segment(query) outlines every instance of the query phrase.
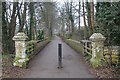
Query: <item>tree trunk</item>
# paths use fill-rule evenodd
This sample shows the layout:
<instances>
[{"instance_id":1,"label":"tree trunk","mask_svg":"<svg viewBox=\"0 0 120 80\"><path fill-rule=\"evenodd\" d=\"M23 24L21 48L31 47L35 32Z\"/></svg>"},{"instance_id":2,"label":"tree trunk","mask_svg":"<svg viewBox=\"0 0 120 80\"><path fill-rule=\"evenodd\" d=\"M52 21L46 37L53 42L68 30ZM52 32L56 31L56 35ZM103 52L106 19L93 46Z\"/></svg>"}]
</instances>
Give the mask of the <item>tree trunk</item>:
<instances>
[{"instance_id":1,"label":"tree trunk","mask_svg":"<svg viewBox=\"0 0 120 80\"><path fill-rule=\"evenodd\" d=\"M70 4L70 12L69 17L71 25L71 34L73 34L74 30L74 21L72 13L72 1Z\"/></svg>"},{"instance_id":2,"label":"tree trunk","mask_svg":"<svg viewBox=\"0 0 120 80\"><path fill-rule=\"evenodd\" d=\"M62 27L61 32L63 33L61 33L63 37L64 35L64 11L63 9L61 13L62 19L61 23L62 21Z\"/></svg>"},{"instance_id":3,"label":"tree trunk","mask_svg":"<svg viewBox=\"0 0 120 80\"><path fill-rule=\"evenodd\" d=\"M92 33L94 33L94 4L93 0L92 0L91 5L91 17L92 29Z\"/></svg>"},{"instance_id":4,"label":"tree trunk","mask_svg":"<svg viewBox=\"0 0 120 80\"><path fill-rule=\"evenodd\" d=\"M1 28L0 33L0 53L2 53L2 26L0 26L0 30ZM0 25L2 25L2 2L0 0ZM1 59L2 59L2 58L1 57Z\"/></svg>"},{"instance_id":5,"label":"tree trunk","mask_svg":"<svg viewBox=\"0 0 120 80\"><path fill-rule=\"evenodd\" d=\"M84 26L84 39L86 39L86 30L87 32L86 27L87 27L86 24L85 11L84 1L82 2L83 8L83 14Z\"/></svg>"},{"instance_id":6,"label":"tree trunk","mask_svg":"<svg viewBox=\"0 0 120 80\"><path fill-rule=\"evenodd\" d=\"M91 18L91 13L90 2L88 2L88 0L86 2L86 4L87 16L88 28L89 28L88 32L89 30L89 35L93 34L92 33L92 29Z\"/></svg>"},{"instance_id":7,"label":"tree trunk","mask_svg":"<svg viewBox=\"0 0 120 80\"><path fill-rule=\"evenodd\" d=\"M7 23L5 19L6 6L6 2L2 2L2 36L1 34L2 38L2 53L8 53L8 36L6 35L8 35L7 31L8 27L7 29Z\"/></svg>"},{"instance_id":8,"label":"tree trunk","mask_svg":"<svg viewBox=\"0 0 120 80\"><path fill-rule=\"evenodd\" d=\"M80 0L79 3L79 8L78 12L79 16L79 25L78 29L80 32L80 8L81 10L80 5Z\"/></svg>"},{"instance_id":9,"label":"tree trunk","mask_svg":"<svg viewBox=\"0 0 120 80\"><path fill-rule=\"evenodd\" d=\"M33 16L34 7L33 9L34 5L33 2L30 2L30 30L29 34L30 32L29 38L30 36L30 40L34 39L34 33L33 35L34 31L33 29L34 25Z\"/></svg>"},{"instance_id":10,"label":"tree trunk","mask_svg":"<svg viewBox=\"0 0 120 80\"><path fill-rule=\"evenodd\" d=\"M21 23L20 22L19 32L22 32L23 30L23 28L25 24L26 20L26 11L27 5L25 1L24 5L24 9L22 14L22 18L19 18L19 20ZM20 15L19 14L19 16L20 16ZM21 19L22 19L22 20L21 21Z\"/></svg>"},{"instance_id":11,"label":"tree trunk","mask_svg":"<svg viewBox=\"0 0 120 80\"><path fill-rule=\"evenodd\" d=\"M16 8L18 3L16 2L14 2L13 5L13 10L10 22L9 27L9 53L13 53L12 54L15 52L15 44L13 40L11 39L14 37L16 26L16 14L15 16L16 12Z\"/></svg>"},{"instance_id":12,"label":"tree trunk","mask_svg":"<svg viewBox=\"0 0 120 80\"><path fill-rule=\"evenodd\" d=\"M81 36L80 31L80 16L81 18L80 14L81 6L80 0L79 1L79 11L78 9L79 19L78 28L78 32L79 39L80 41L81 37L80 34Z\"/></svg>"}]
</instances>

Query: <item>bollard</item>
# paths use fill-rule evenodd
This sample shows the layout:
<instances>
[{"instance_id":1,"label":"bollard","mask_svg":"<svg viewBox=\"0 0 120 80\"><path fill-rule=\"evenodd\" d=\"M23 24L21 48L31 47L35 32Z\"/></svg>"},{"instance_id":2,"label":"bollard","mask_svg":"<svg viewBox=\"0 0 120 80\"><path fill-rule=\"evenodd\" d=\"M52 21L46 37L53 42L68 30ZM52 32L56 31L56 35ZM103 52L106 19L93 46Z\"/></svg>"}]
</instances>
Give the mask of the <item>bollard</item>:
<instances>
[{"instance_id":1,"label":"bollard","mask_svg":"<svg viewBox=\"0 0 120 80\"><path fill-rule=\"evenodd\" d=\"M62 44L60 42L58 45L58 69L62 68Z\"/></svg>"}]
</instances>

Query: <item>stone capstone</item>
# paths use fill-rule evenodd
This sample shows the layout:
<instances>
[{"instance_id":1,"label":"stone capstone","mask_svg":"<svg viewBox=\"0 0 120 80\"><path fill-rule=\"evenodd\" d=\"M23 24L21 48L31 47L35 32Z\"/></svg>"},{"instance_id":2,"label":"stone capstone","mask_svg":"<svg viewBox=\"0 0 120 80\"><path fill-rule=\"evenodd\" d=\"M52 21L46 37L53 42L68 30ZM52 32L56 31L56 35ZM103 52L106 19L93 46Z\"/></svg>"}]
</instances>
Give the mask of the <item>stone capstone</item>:
<instances>
[{"instance_id":1,"label":"stone capstone","mask_svg":"<svg viewBox=\"0 0 120 80\"><path fill-rule=\"evenodd\" d=\"M28 38L25 34L24 32L20 32L16 34L13 38L13 40L16 40L14 41L19 40L23 40L23 41L27 39Z\"/></svg>"},{"instance_id":2,"label":"stone capstone","mask_svg":"<svg viewBox=\"0 0 120 80\"><path fill-rule=\"evenodd\" d=\"M94 33L89 39L92 41L102 41L100 40L104 41L106 38L100 33Z\"/></svg>"}]
</instances>

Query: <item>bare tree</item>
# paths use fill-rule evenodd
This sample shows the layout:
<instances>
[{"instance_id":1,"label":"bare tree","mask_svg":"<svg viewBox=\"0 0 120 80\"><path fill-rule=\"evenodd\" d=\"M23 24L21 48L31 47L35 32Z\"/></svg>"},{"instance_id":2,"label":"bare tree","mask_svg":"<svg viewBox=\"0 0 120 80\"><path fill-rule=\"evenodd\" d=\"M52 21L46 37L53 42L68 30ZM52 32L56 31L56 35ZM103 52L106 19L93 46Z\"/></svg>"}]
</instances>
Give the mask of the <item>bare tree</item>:
<instances>
[{"instance_id":1,"label":"bare tree","mask_svg":"<svg viewBox=\"0 0 120 80\"><path fill-rule=\"evenodd\" d=\"M91 17L92 29L92 33L94 33L94 0L92 0L91 5Z\"/></svg>"},{"instance_id":2,"label":"bare tree","mask_svg":"<svg viewBox=\"0 0 120 80\"><path fill-rule=\"evenodd\" d=\"M18 11L19 22L20 26L19 25L19 30L20 32L23 31L23 28L25 24L26 20L26 16L27 4L28 3L24 2L24 7L23 14L22 12L20 16L20 14L19 7L18 9L19 13Z\"/></svg>"},{"instance_id":3,"label":"bare tree","mask_svg":"<svg viewBox=\"0 0 120 80\"><path fill-rule=\"evenodd\" d=\"M55 15L55 3L51 2L46 2L42 3L42 5L40 5L42 13L42 18L45 23L46 27L48 30L49 36L52 36L53 32L52 34L53 30L53 28L55 16L54 13Z\"/></svg>"},{"instance_id":4,"label":"bare tree","mask_svg":"<svg viewBox=\"0 0 120 80\"><path fill-rule=\"evenodd\" d=\"M86 26L87 28L86 21L85 13L85 9L84 2L85 4L84 0L82 2L83 11L83 15L84 25L84 39L86 39L86 32L87 34Z\"/></svg>"},{"instance_id":5,"label":"bare tree","mask_svg":"<svg viewBox=\"0 0 120 80\"><path fill-rule=\"evenodd\" d=\"M81 4L79 0L79 8L78 12L79 16L79 25L78 29L80 30L80 14Z\"/></svg>"},{"instance_id":6,"label":"bare tree","mask_svg":"<svg viewBox=\"0 0 120 80\"><path fill-rule=\"evenodd\" d=\"M87 1L89 0L86 0L86 4L87 16L88 29L89 36L90 35L93 33L92 30L91 17L91 11L90 2Z\"/></svg>"}]
</instances>

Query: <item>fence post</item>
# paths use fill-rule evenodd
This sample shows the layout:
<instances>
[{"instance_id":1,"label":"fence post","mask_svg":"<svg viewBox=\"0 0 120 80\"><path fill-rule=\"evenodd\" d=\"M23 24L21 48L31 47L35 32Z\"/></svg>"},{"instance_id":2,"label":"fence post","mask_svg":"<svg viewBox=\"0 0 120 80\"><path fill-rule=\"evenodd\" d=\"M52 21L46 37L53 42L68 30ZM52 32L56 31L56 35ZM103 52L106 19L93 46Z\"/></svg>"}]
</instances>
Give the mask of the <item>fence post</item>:
<instances>
[{"instance_id":1,"label":"fence post","mask_svg":"<svg viewBox=\"0 0 120 80\"><path fill-rule=\"evenodd\" d=\"M92 56L91 60L90 60L92 65L94 68L99 67L105 65L106 65L105 60L103 56L103 53L104 49L103 51L104 43L104 42L106 38L100 33L94 33L90 38L90 39L92 42Z\"/></svg>"},{"instance_id":2,"label":"fence post","mask_svg":"<svg viewBox=\"0 0 120 80\"><path fill-rule=\"evenodd\" d=\"M58 45L58 67L59 69L62 68L62 44L60 42Z\"/></svg>"},{"instance_id":3,"label":"fence post","mask_svg":"<svg viewBox=\"0 0 120 80\"><path fill-rule=\"evenodd\" d=\"M26 66L26 61L29 60L25 57L27 57L26 54L26 46L25 41L27 38L27 37L24 32L20 32L16 34L13 38L13 39L15 42L15 52L16 50L15 54L16 52L15 58L13 64L14 66L18 66L21 67Z\"/></svg>"},{"instance_id":4,"label":"fence post","mask_svg":"<svg viewBox=\"0 0 120 80\"><path fill-rule=\"evenodd\" d=\"M88 44L86 41L85 43L85 46L86 48ZM87 52L87 49L85 48L85 52Z\"/></svg>"},{"instance_id":5,"label":"fence post","mask_svg":"<svg viewBox=\"0 0 120 80\"><path fill-rule=\"evenodd\" d=\"M83 55L85 55L85 43L83 43Z\"/></svg>"}]
</instances>

